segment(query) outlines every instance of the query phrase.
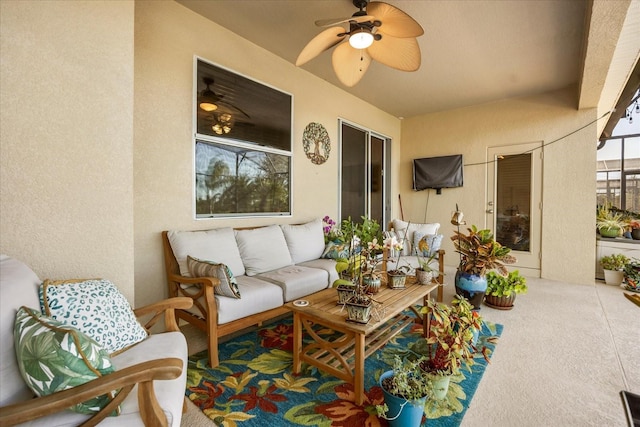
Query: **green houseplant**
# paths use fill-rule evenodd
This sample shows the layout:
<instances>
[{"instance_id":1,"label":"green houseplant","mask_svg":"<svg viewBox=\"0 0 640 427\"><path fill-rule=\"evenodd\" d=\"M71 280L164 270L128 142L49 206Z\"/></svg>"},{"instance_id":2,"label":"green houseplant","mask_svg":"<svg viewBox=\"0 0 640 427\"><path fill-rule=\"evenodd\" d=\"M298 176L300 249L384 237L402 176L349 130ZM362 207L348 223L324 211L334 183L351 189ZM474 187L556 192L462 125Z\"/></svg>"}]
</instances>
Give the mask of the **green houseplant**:
<instances>
[{"instance_id":1,"label":"green houseplant","mask_svg":"<svg viewBox=\"0 0 640 427\"><path fill-rule=\"evenodd\" d=\"M509 310L513 308L516 295L522 293L526 293L528 289L526 282L526 278L521 275L518 270L514 270L506 276L499 275L493 271L487 272L487 281L488 285L485 297L485 304L491 307L504 310Z\"/></svg>"},{"instance_id":2,"label":"green houseplant","mask_svg":"<svg viewBox=\"0 0 640 427\"><path fill-rule=\"evenodd\" d=\"M474 308L479 308L487 288L486 271L495 270L502 275L508 274L505 264L512 264L516 262L516 258L510 254L511 249L502 245L494 239L493 233L487 229L480 230L473 224L466 234L458 230L451 236L455 249L460 255L460 261L455 279L456 292L470 300Z\"/></svg>"},{"instance_id":3,"label":"green houseplant","mask_svg":"<svg viewBox=\"0 0 640 427\"><path fill-rule=\"evenodd\" d=\"M605 284L619 286L622 282L624 278L624 273L623 271L625 267L630 261L628 257L623 254L612 254L601 257L600 263L604 271Z\"/></svg>"},{"instance_id":4,"label":"green houseplant","mask_svg":"<svg viewBox=\"0 0 640 427\"><path fill-rule=\"evenodd\" d=\"M420 426L426 400L430 392L430 381L424 374L420 367L421 360L411 361L403 361L397 354L394 358L393 370L387 371L380 376L379 383L383 391L385 401L385 405L375 405L378 416L387 419L391 427L403 427Z\"/></svg>"},{"instance_id":5,"label":"green houseplant","mask_svg":"<svg viewBox=\"0 0 640 427\"><path fill-rule=\"evenodd\" d=\"M613 211L608 204L606 205L602 205L598 207L596 219L596 226L598 231L602 237L614 238L620 236L623 230L628 225L621 213Z\"/></svg>"},{"instance_id":6,"label":"green houseplant","mask_svg":"<svg viewBox=\"0 0 640 427\"><path fill-rule=\"evenodd\" d=\"M432 282L433 277L445 273L440 273L437 268L431 267L431 264L438 254L438 250L431 250L426 235L418 243L417 248L414 248L419 267L415 269L416 279L421 284L428 284ZM431 254L427 256L423 254Z\"/></svg>"},{"instance_id":7,"label":"green houseplant","mask_svg":"<svg viewBox=\"0 0 640 427\"><path fill-rule=\"evenodd\" d=\"M447 392L451 375L457 375L464 365L470 370L474 363L475 341L482 326L483 320L477 310L473 310L471 303L461 295L456 295L450 305L429 300L427 307L423 308L423 313L427 313L431 316L429 334L422 344L415 347L416 352L427 357L420 362L421 369L430 375L433 382L433 394L436 399L443 399ZM486 349L482 349L483 355ZM426 343L426 348L422 346Z\"/></svg>"}]
</instances>

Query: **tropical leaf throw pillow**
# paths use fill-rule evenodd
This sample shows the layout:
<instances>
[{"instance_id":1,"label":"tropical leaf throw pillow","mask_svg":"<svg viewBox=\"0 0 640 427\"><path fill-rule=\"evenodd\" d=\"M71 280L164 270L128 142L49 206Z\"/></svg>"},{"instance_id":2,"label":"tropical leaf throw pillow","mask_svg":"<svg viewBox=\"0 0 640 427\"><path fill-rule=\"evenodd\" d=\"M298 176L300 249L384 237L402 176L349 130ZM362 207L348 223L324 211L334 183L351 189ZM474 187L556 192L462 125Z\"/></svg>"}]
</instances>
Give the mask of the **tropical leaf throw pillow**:
<instances>
[{"instance_id":1,"label":"tropical leaf throw pillow","mask_svg":"<svg viewBox=\"0 0 640 427\"><path fill-rule=\"evenodd\" d=\"M14 336L16 355L20 372L29 388L38 396L44 396L75 387L115 371L108 353L96 342L78 330L54 319L43 316L39 311L22 306L18 311L14 326ZM115 397L113 392L89 400L69 408L74 411L85 414L97 413ZM119 410L111 415L117 416Z\"/></svg>"},{"instance_id":2,"label":"tropical leaf throw pillow","mask_svg":"<svg viewBox=\"0 0 640 427\"><path fill-rule=\"evenodd\" d=\"M233 298L242 298L238 287L237 282L230 269L224 264L202 260L188 256L187 257L187 264L189 272L192 277L211 277L218 278L220 282L219 286L214 287L214 293Z\"/></svg>"},{"instance_id":3,"label":"tropical leaf throw pillow","mask_svg":"<svg viewBox=\"0 0 640 427\"><path fill-rule=\"evenodd\" d=\"M148 336L147 332L138 321L130 305L114 284L107 280L100 279L57 281L46 280L40 287L40 296L42 313L75 328L86 334L100 344L111 354L122 351L132 345L144 340Z\"/></svg>"}]
</instances>

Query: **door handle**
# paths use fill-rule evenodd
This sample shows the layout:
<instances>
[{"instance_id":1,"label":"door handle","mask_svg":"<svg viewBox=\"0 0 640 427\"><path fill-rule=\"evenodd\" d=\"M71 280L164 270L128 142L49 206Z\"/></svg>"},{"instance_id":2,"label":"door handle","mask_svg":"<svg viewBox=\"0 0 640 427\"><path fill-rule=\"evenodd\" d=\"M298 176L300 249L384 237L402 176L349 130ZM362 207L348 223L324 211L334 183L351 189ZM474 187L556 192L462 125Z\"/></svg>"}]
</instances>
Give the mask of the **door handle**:
<instances>
[{"instance_id":1,"label":"door handle","mask_svg":"<svg viewBox=\"0 0 640 427\"><path fill-rule=\"evenodd\" d=\"M493 209L488 209L487 208L486 213L491 214L495 213L494 212Z\"/></svg>"}]
</instances>

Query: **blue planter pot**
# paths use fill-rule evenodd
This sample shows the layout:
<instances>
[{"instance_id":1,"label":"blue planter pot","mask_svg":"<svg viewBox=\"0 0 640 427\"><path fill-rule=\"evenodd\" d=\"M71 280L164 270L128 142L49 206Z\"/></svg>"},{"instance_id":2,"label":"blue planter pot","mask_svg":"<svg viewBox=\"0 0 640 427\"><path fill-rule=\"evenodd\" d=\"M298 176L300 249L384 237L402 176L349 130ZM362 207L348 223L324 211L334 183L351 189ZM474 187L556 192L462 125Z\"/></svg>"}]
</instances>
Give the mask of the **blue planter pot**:
<instances>
[{"instance_id":1,"label":"blue planter pot","mask_svg":"<svg viewBox=\"0 0 640 427\"><path fill-rule=\"evenodd\" d=\"M424 412L424 408L426 401L426 397L413 401L407 401L406 399L395 396L386 391L382 384L384 379L393 375L393 371L386 371L380 376L379 383L383 391L385 402L389 408L386 417L391 427L419 427L421 423Z\"/></svg>"},{"instance_id":2,"label":"blue planter pot","mask_svg":"<svg viewBox=\"0 0 640 427\"><path fill-rule=\"evenodd\" d=\"M486 277L473 274L464 273L457 270L455 278L455 286L458 294L468 299L473 306L473 308L479 310L487 288L487 282Z\"/></svg>"}]
</instances>

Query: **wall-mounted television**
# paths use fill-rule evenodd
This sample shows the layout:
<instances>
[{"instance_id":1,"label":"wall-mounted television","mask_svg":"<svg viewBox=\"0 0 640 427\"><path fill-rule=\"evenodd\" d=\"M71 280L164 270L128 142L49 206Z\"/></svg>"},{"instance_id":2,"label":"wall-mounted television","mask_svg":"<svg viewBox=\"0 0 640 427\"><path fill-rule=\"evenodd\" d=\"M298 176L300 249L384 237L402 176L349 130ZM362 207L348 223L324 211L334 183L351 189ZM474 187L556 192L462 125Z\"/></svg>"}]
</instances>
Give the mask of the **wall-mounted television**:
<instances>
[{"instance_id":1,"label":"wall-mounted television","mask_svg":"<svg viewBox=\"0 0 640 427\"><path fill-rule=\"evenodd\" d=\"M463 186L463 161L462 154L454 155L434 157L420 158L413 160L413 190L418 191L429 189L436 189L439 195L442 188L454 188Z\"/></svg>"}]
</instances>

